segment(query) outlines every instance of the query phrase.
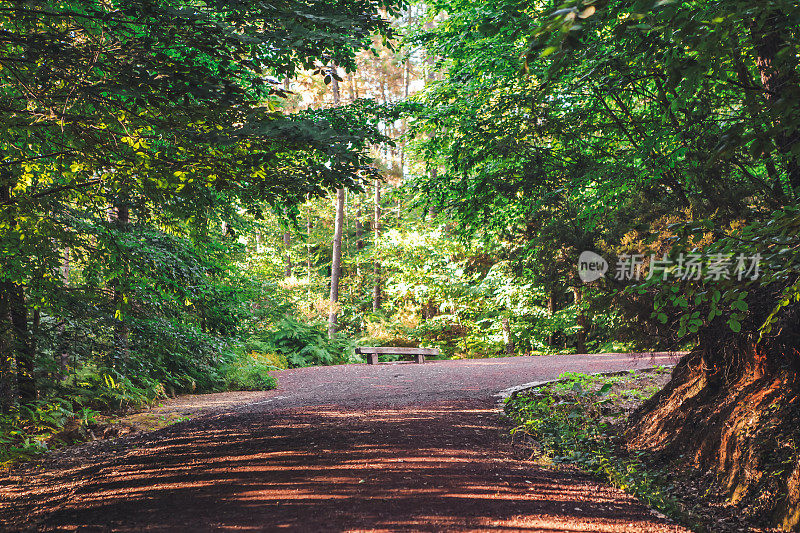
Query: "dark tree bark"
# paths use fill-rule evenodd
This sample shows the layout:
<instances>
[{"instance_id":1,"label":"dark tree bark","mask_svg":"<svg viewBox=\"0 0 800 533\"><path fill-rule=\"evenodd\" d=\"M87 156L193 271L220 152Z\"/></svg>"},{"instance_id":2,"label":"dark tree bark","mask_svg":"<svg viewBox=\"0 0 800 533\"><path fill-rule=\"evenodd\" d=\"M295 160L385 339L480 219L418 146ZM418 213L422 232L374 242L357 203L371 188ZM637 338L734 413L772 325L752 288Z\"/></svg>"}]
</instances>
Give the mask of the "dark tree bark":
<instances>
[{"instance_id":1,"label":"dark tree bark","mask_svg":"<svg viewBox=\"0 0 800 533\"><path fill-rule=\"evenodd\" d=\"M16 377L14 372L15 362L13 337L14 339L10 307L11 294L13 290L13 284L5 281L0 281L0 410L7 414L16 402ZM10 175L4 171L0 176L0 202L5 203L10 202L11 190Z\"/></svg>"},{"instance_id":2,"label":"dark tree bark","mask_svg":"<svg viewBox=\"0 0 800 533\"><path fill-rule=\"evenodd\" d=\"M25 403L36 399L36 385L34 371L35 348L32 343L28 322L28 316L23 287L11 281L3 280L0 284L0 349L0 357L3 361L0 365L3 375L0 385L0 394L2 394L2 408L7 411L18 399ZM13 175L5 170L0 177L0 203L10 203L14 184ZM16 219L13 211L7 212L9 227L16 227Z\"/></svg>"},{"instance_id":3,"label":"dark tree bark","mask_svg":"<svg viewBox=\"0 0 800 533\"><path fill-rule=\"evenodd\" d=\"M794 152L794 148L800 140L800 131L795 124L786 124L781 117L783 113L778 106L792 105L791 100L795 100L794 105L798 104L795 95L798 86L796 49L785 49L790 46L785 37L789 25L787 15L773 10L765 16L761 25L754 21L750 26L750 32L756 54L756 63L767 102L771 109L774 121L777 126L774 140L780 152L788 158L787 171L789 182L793 189L800 187L800 164Z\"/></svg>"},{"instance_id":4,"label":"dark tree bark","mask_svg":"<svg viewBox=\"0 0 800 533\"><path fill-rule=\"evenodd\" d=\"M6 282L0 282L0 410L4 415L8 413L17 400L16 388L15 361L13 345L13 330L10 309L10 295L13 284Z\"/></svg>"},{"instance_id":5,"label":"dark tree bark","mask_svg":"<svg viewBox=\"0 0 800 533\"><path fill-rule=\"evenodd\" d=\"M356 255L356 277L358 285L358 298L360 299L362 292L363 286L362 282L363 278L363 273L361 267L361 253L365 247L363 237L364 226L362 220L363 213L362 208L362 200L360 194L357 198L355 218Z\"/></svg>"},{"instance_id":6,"label":"dark tree bark","mask_svg":"<svg viewBox=\"0 0 800 533\"><path fill-rule=\"evenodd\" d=\"M17 384L19 399L22 403L28 403L36 400L37 396L36 384L34 372L35 348L28 324L28 314L23 287L12 285L10 293L10 304L9 308L14 335L14 351L16 355Z\"/></svg>"}]
</instances>

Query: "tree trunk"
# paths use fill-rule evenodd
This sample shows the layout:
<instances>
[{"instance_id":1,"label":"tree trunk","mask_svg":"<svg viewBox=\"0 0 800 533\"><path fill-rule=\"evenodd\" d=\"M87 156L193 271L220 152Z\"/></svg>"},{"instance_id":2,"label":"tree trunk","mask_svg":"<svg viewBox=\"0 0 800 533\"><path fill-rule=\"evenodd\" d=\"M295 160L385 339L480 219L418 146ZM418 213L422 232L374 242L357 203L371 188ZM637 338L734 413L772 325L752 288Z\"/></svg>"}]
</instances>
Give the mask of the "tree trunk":
<instances>
[{"instance_id":1,"label":"tree trunk","mask_svg":"<svg viewBox=\"0 0 800 533\"><path fill-rule=\"evenodd\" d=\"M11 281L1 281L0 286L0 349L1 369L3 374L0 385L0 394L2 394L2 408L7 411L18 399L25 403L36 399L36 386L34 374L34 365L35 353L32 353L33 346L31 342L23 287ZM2 171L0 187L0 202L6 203L11 201L14 179L10 172ZM12 207L6 213L8 226L13 229L16 225L16 219Z\"/></svg>"},{"instance_id":2,"label":"tree trunk","mask_svg":"<svg viewBox=\"0 0 800 533\"><path fill-rule=\"evenodd\" d=\"M336 194L336 209L332 256L330 294L330 308L329 315L328 334L331 338L335 335L337 328L338 305L339 295L339 285L341 273L342 243L342 238L344 218L344 213L345 193L344 189L337 189ZM340 97L338 81L332 77L331 86L334 104L337 107L340 103Z\"/></svg>"},{"instance_id":3,"label":"tree trunk","mask_svg":"<svg viewBox=\"0 0 800 533\"><path fill-rule=\"evenodd\" d=\"M556 310L556 296L555 291L551 289L548 294L548 315L551 319L553 317ZM548 339L547 343L551 347L555 345L556 337L556 331L551 331L548 335Z\"/></svg>"},{"instance_id":4,"label":"tree trunk","mask_svg":"<svg viewBox=\"0 0 800 533\"><path fill-rule=\"evenodd\" d=\"M343 255L349 257L351 251L350 248L350 241L348 224L349 224L348 211L350 198L349 191L345 188L344 193L343 220Z\"/></svg>"},{"instance_id":5,"label":"tree trunk","mask_svg":"<svg viewBox=\"0 0 800 533\"><path fill-rule=\"evenodd\" d=\"M756 54L756 63L769 107L776 106L784 99L790 98L798 83L796 72L797 64L796 51L784 49L793 46L786 41L783 31L787 31L788 23L786 15L777 11L773 11L765 17L761 28L754 21L749 27ZM794 190L800 187L800 165L793 149L800 140L800 131L796 126L787 124L781 125L781 118L775 118L776 127L775 141L781 153L788 158L787 171L789 182ZM773 110L772 116L782 115L781 109Z\"/></svg>"},{"instance_id":6,"label":"tree trunk","mask_svg":"<svg viewBox=\"0 0 800 533\"><path fill-rule=\"evenodd\" d=\"M576 352L580 354L586 353L586 343L588 324L587 318L581 306L582 298L582 287L573 287L574 302L577 309L577 315L576 319L579 329L576 338Z\"/></svg>"},{"instance_id":7,"label":"tree trunk","mask_svg":"<svg viewBox=\"0 0 800 533\"><path fill-rule=\"evenodd\" d=\"M292 275L293 268L292 261L290 253L291 239L291 234L289 231L285 231L283 235L283 242L285 253L285 260L284 277L289 279Z\"/></svg>"},{"instance_id":8,"label":"tree trunk","mask_svg":"<svg viewBox=\"0 0 800 533\"><path fill-rule=\"evenodd\" d=\"M755 97L753 90L756 86L742 57L741 57L738 42L732 49L731 59L735 67L738 81L744 89L744 100L750 115L750 122L757 137L763 145L761 157L764 163L770 183L770 188L777 200L782 201L785 197L783 186L772 156L773 140L764 129L761 119L762 111L760 103Z\"/></svg>"},{"instance_id":9,"label":"tree trunk","mask_svg":"<svg viewBox=\"0 0 800 533\"><path fill-rule=\"evenodd\" d=\"M13 346L13 329L10 310L10 295L13 284L6 282L0 282L0 412L7 415L17 400L16 389L15 360Z\"/></svg>"},{"instance_id":10,"label":"tree trunk","mask_svg":"<svg viewBox=\"0 0 800 533\"><path fill-rule=\"evenodd\" d=\"M331 272L330 303L328 334L331 338L335 335L337 328L338 302L339 296L339 284L341 272L342 244L342 233L344 214L344 190L338 188L336 198L336 211Z\"/></svg>"},{"instance_id":11,"label":"tree trunk","mask_svg":"<svg viewBox=\"0 0 800 533\"><path fill-rule=\"evenodd\" d=\"M307 230L306 239L307 239L306 246L307 255L306 259L307 273L307 282L310 292L310 287L312 268L311 238L311 234L313 227L311 217L311 206L310 203L306 212L306 232Z\"/></svg>"},{"instance_id":12,"label":"tree trunk","mask_svg":"<svg viewBox=\"0 0 800 533\"><path fill-rule=\"evenodd\" d=\"M9 412L11 408L16 402L16 377L14 371L15 366L13 325L12 324L10 303L13 284L6 281L0 281L0 409L4 414ZM12 185L10 173L3 171L0 175L1 182L0 187L0 202L10 202ZM9 217L8 226L14 226L15 220L9 209L3 215Z\"/></svg>"},{"instance_id":13,"label":"tree trunk","mask_svg":"<svg viewBox=\"0 0 800 533\"><path fill-rule=\"evenodd\" d=\"M349 98L352 103L357 99L357 97L354 85L354 78L351 72L347 74L348 88Z\"/></svg>"},{"instance_id":14,"label":"tree trunk","mask_svg":"<svg viewBox=\"0 0 800 533\"><path fill-rule=\"evenodd\" d=\"M33 344L28 323L28 314L23 287L14 285L10 293L10 312L14 333L14 342L16 355L17 385L19 398L22 403L28 403L36 400L37 395L34 371L35 348Z\"/></svg>"},{"instance_id":15,"label":"tree trunk","mask_svg":"<svg viewBox=\"0 0 800 533\"><path fill-rule=\"evenodd\" d=\"M515 350L515 346L511 335L510 322L509 317L504 317L501 322L505 344L505 355L509 356L513 355Z\"/></svg>"},{"instance_id":16,"label":"tree trunk","mask_svg":"<svg viewBox=\"0 0 800 533\"><path fill-rule=\"evenodd\" d=\"M29 352L31 355L31 359L34 363L38 352L38 344L37 342L40 335L41 319L41 311L38 309L34 309L30 333L29 348ZM32 375L35 379L36 375L33 372ZM35 384L34 382L34 390L36 390ZM37 396L38 398L38 391Z\"/></svg>"},{"instance_id":17,"label":"tree trunk","mask_svg":"<svg viewBox=\"0 0 800 533\"><path fill-rule=\"evenodd\" d=\"M331 75L331 88L334 106L338 106L340 103L340 94L338 80ZM337 66L332 66L330 71L338 71Z\"/></svg>"},{"instance_id":18,"label":"tree trunk","mask_svg":"<svg viewBox=\"0 0 800 533\"><path fill-rule=\"evenodd\" d=\"M363 224L361 219L363 215L362 208L362 202L360 194L357 199L355 221L356 243L356 248L357 252L356 259L356 277L360 280L362 275L360 263L360 252L364 249L363 230Z\"/></svg>"},{"instance_id":19,"label":"tree trunk","mask_svg":"<svg viewBox=\"0 0 800 533\"><path fill-rule=\"evenodd\" d=\"M381 181L376 179L374 193L374 213L373 230L374 234L373 241L374 254L373 275L374 279L373 292L373 311L377 312L381 307L382 294L381 279L381 266L378 255L381 225Z\"/></svg>"}]
</instances>

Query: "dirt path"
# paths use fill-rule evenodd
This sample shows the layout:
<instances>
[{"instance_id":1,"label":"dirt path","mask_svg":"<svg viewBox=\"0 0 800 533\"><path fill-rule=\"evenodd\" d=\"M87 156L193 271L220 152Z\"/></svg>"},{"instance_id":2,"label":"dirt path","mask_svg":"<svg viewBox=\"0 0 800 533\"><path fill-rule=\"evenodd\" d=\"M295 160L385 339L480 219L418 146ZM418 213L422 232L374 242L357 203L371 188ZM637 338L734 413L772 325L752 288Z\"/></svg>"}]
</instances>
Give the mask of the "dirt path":
<instances>
[{"instance_id":1,"label":"dirt path","mask_svg":"<svg viewBox=\"0 0 800 533\"><path fill-rule=\"evenodd\" d=\"M496 406L496 392L526 382L553 378L566 371L599 372L674 363L669 356L634 358L623 355L605 355L494 359L369 366L361 365L290 370L279 374L279 389L248 398L246 403L229 402L220 395L221 408L211 414L148 434L81 446L52 456L42 469L27 468L0 480L0 523L7 529L106 531L208 531L212 530L365 531L559 531L648 532L686 531L660 519L627 495L578 473L537 468L517 455Z\"/></svg>"}]
</instances>

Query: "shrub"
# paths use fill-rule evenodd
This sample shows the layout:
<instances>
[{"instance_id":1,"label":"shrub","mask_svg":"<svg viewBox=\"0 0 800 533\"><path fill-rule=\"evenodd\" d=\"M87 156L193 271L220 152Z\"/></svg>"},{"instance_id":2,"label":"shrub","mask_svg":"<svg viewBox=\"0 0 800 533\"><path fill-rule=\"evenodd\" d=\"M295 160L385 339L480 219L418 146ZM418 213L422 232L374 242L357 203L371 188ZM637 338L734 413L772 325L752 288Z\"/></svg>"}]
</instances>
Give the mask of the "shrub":
<instances>
[{"instance_id":1,"label":"shrub","mask_svg":"<svg viewBox=\"0 0 800 533\"><path fill-rule=\"evenodd\" d=\"M289 367L301 367L317 365L329 365L346 363L353 350L353 344L350 340L340 337L329 339L322 324L316 323L305 323L291 317L284 317L277 325L275 329L260 336L256 339L264 346L286 357Z\"/></svg>"},{"instance_id":2,"label":"shrub","mask_svg":"<svg viewBox=\"0 0 800 533\"><path fill-rule=\"evenodd\" d=\"M224 378L227 390L268 390L276 387L277 381L269 372L286 368L287 364L286 358L281 355L272 353L261 353L252 351L235 359L225 367Z\"/></svg>"},{"instance_id":3,"label":"shrub","mask_svg":"<svg viewBox=\"0 0 800 533\"><path fill-rule=\"evenodd\" d=\"M541 452L555 463L571 463L634 494L648 504L668 513L673 512L675 503L661 488L656 478L644 468L638 452L628 457L617 454L615 432L605 408L613 385L620 377L593 376L577 373L568 373L561 376L562 381L541 388L526 395L517 395L507 400L504 412L518 425L511 433L524 433L533 438L541 448Z\"/></svg>"}]
</instances>

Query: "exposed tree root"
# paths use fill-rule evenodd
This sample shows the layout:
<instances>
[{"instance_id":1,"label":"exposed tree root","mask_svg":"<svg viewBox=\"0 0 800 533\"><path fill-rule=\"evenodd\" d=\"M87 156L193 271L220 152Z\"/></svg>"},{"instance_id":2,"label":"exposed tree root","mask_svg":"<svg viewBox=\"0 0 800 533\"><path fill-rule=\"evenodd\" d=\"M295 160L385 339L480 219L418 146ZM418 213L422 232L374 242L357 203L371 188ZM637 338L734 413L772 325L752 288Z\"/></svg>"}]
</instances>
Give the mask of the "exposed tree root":
<instances>
[{"instance_id":1,"label":"exposed tree root","mask_svg":"<svg viewBox=\"0 0 800 533\"><path fill-rule=\"evenodd\" d=\"M767 525L778 526L788 530L797 530L800 525L800 396L788 373L764 373L754 368L741 372L737 380L722 382L710 380L699 352L691 352L674 369L671 382L632 415L626 437L629 449L656 451L661 457L717 472L720 482L730 495L732 501L746 513Z\"/></svg>"}]
</instances>

